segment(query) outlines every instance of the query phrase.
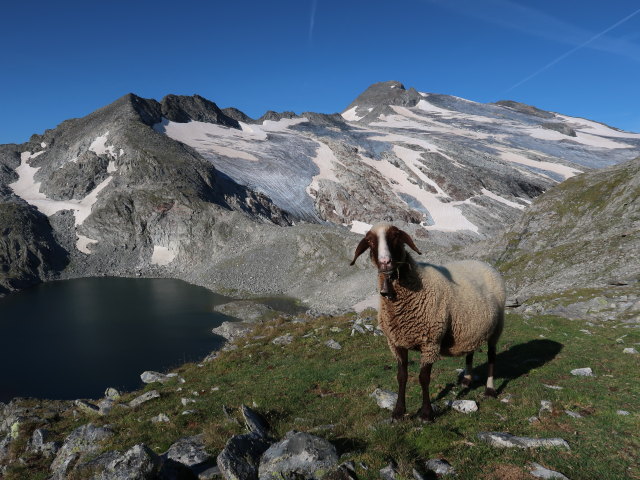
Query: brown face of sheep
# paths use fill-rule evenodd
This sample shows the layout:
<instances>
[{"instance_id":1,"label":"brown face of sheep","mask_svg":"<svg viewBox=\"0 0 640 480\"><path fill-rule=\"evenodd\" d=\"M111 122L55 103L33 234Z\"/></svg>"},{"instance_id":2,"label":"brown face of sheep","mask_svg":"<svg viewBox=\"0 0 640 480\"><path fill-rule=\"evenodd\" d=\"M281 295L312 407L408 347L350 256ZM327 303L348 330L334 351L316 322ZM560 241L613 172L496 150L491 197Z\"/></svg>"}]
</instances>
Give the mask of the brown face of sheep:
<instances>
[{"instance_id":1,"label":"brown face of sheep","mask_svg":"<svg viewBox=\"0 0 640 480\"><path fill-rule=\"evenodd\" d=\"M391 225L383 224L374 226L365 236L357 246L353 260L350 265L354 265L357 258L368 249L370 249L370 257L377 269L379 273L384 275L383 284L380 293L384 296L391 296L391 290L389 280L392 274L405 259L406 254L403 246L407 245L417 253L421 254L411 238L407 233Z\"/></svg>"}]
</instances>

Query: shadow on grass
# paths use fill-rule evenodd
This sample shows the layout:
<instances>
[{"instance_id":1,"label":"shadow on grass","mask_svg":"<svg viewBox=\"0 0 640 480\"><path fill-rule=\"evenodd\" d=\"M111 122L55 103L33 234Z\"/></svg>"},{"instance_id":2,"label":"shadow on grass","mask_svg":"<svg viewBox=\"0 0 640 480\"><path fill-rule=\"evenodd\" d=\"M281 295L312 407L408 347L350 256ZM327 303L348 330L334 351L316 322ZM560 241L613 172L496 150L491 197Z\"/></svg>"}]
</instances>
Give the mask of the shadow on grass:
<instances>
[{"instance_id":1,"label":"shadow on grass","mask_svg":"<svg viewBox=\"0 0 640 480\"><path fill-rule=\"evenodd\" d=\"M495 366L495 379L504 379L496 389L498 395L502 393L510 381L526 375L531 371L539 368L554 359L563 348L563 344L547 339L537 339L513 346L507 350L497 354ZM470 391L484 386L487 378L488 365L486 362L474 368L473 373L474 379L477 375L480 380L473 382L471 386L462 390L457 396L462 397ZM443 398L457 385L453 383L448 383L443 390L438 393L436 400ZM476 351L476 360L481 353Z\"/></svg>"}]
</instances>

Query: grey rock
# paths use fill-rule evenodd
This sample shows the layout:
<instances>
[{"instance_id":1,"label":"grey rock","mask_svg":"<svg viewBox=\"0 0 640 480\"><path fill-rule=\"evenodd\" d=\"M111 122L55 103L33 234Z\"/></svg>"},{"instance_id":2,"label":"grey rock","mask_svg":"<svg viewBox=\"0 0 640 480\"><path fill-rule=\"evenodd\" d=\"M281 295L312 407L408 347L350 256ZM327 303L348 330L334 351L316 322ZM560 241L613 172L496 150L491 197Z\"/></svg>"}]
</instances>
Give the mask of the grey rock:
<instances>
[{"instance_id":1,"label":"grey rock","mask_svg":"<svg viewBox=\"0 0 640 480\"><path fill-rule=\"evenodd\" d=\"M9 451L12 440L13 440L10 434L6 434L2 440L0 440L0 463L4 462L9 456Z\"/></svg>"},{"instance_id":2,"label":"grey rock","mask_svg":"<svg viewBox=\"0 0 640 480\"><path fill-rule=\"evenodd\" d=\"M398 397L397 393L387 390L376 388L369 396L375 399L378 406L385 409L392 410L394 409Z\"/></svg>"},{"instance_id":3,"label":"grey rock","mask_svg":"<svg viewBox=\"0 0 640 480\"><path fill-rule=\"evenodd\" d=\"M325 342L325 344L328 347L332 349L338 350L342 349L342 346L336 341L332 339L329 340Z\"/></svg>"},{"instance_id":4,"label":"grey rock","mask_svg":"<svg viewBox=\"0 0 640 480\"><path fill-rule=\"evenodd\" d=\"M379 472L381 480L397 480L398 473L395 466L392 464L390 464L380 470Z\"/></svg>"},{"instance_id":5,"label":"grey rock","mask_svg":"<svg viewBox=\"0 0 640 480\"><path fill-rule=\"evenodd\" d=\"M437 458L428 460L425 464L425 468L430 471L439 476L455 475L455 470L450 463L443 459Z\"/></svg>"},{"instance_id":6,"label":"grey rock","mask_svg":"<svg viewBox=\"0 0 640 480\"><path fill-rule=\"evenodd\" d=\"M319 480L330 470L338 465L338 457L335 447L325 439L303 432L290 431L285 436L283 440L270 446L261 457L259 468L259 480L270 480L301 477L309 479Z\"/></svg>"},{"instance_id":7,"label":"grey rock","mask_svg":"<svg viewBox=\"0 0 640 480\"><path fill-rule=\"evenodd\" d=\"M166 414L162 413L161 413L156 416L153 417L149 420L153 423L166 423L171 422L169 418Z\"/></svg>"},{"instance_id":8,"label":"grey rock","mask_svg":"<svg viewBox=\"0 0 640 480\"><path fill-rule=\"evenodd\" d=\"M476 402L471 400L454 400L452 401L448 401L447 405L457 411L463 413L467 414L475 412L478 410L478 406Z\"/></svg>"},{"instance_id":9,"label":"grey rock","mask_svg":"<svg viewBox=\"0 0 640 480\"><path fill-rule=\"evenodd\" d=\"M144 444L139 444L132 447L124 453L113 460L108 464L104 471L93 478L96 480L155 480L159 475L162 464L162 459Z\"/></svg>"},{"instance_id":10,"label":"grey rock","mask_svg":"<svg viewBox=\"0 0 640 480\"><path fill-rule=\"evenodd\" d=\"M628 347L623 349L623 353L628 354L636 354L640 353L634 348L632 347Z\"/></svg>"},{"instance_id":11,"label":"grey rock","mask_svg":"<svg viewBox=\"0 0 640 480\"><path fill-rule=\"evenodd\" d=\"M87 401L78 399L74 402L76 406L81 412L92 415L100 415L100 408L96 405Z\"/></svg>"},{"instance_id":12,"label":"grey rock","mask_svg":"<svg viewBox=\"0 0 640 480\"><path fill-rule=\"evenodd\" d=\"M105 398L107 399L114 400L118 400L121 396L121 392L114 388L110 387L108 388L107 388L104 394Z\"/></svg>"},{"instance_id":13,"label":"grey rock","mask_svg":"<svg viewBox=\"0 0 640 480\"><path fill-rule=\"evenodd\" d=\"M624 416L629 416L630 414L631 413L625 410L618 410L615 412L619 415Z\"/></svg>"},{"instance_id":14,"label":"grey rock","mask_svg":"<svg viewBox=\"0 0 640 480\"><path fill-rule=\"evenodd\" d=\"M175 379L180 383L185 383L184 379L180 377L175 373L163 374L158 372L150 371L145 371L140 375L141 381L147 384L151 383L158 382L163 384Z\"/></svg>"},{"instance_id":15,"label":"grey rock","mask_svg":"<svg viewBox=\"0 0 640 480\"><path fill-rule=\"evenodd\" d=\"M97 427L92 424L87 424L73 430L65 439L55 458L50 467L54 479L64 478L68 472L77 462L81 462L86 456L99 450L102 442L112 436L113 432L109 426Z\"/></svg>"},{"instance_id":16,"label":"grey rock","mask_svg":"<svg viewBox=\"0 0 640 480\"><path fill-rule=\"evenodd\" d=\"M547 400L541 400L540 403L540 408L538 414L539 416L543 414L544 413L552 413L553 409L552 402Z\"/></svg>"},{"instance_id":17,"label":"grey rock","mask_svg":"<svg viewBox=\"0 0 640 480\"><path fill-rule=\"evenodd\" d=\"M547 448L560 447L570 449L569 444L564 440L560 438L538 438L515 436L509 433L493 432L479 432L477 435L479 439L495 447L504 448L520 448L524 449L529 448Z\"/></svg>"},{"instance_id":18,"label":"grey rock","mask_svg":"<svg viewBox=\"0 0 640 480\"><path fill-rule=\"evenodd\" d=\"M256 434L261 437L267 439L270 437L270 427L266 419L262 415L243 404L240 408L242 414L245 421L246 428L251 432Z\"/></svg>"},{"instance_id":19,"label":"grey rock","mask_svg":"<svg viewBox=\"0 0 640 480\"><path fill-rule=\"evenodd\" d=\"M581 376L590 377L594 376L592 369L590 367L586 367L584 368L580 368L571 370L570 373L575 376Z\"/></svg>"},{"instance_id":20,"label":"grey rock","mask_svg":"<svg viewBox=\"0 0 640 480\"><path fill-rule=\"evenodd\" d=\"M572 137L576 137L577 135L574 129L567 125L568 124L553 122L547 122L540 125L543 128L556 131L565 135Z\"/></svg>"},{"instance_id":21,"label":"grey rock","mask_svg":"<svg viewBox=\"0 0 640 480\"><path fill-rule=\"evenodd\" d=\"M566 476L556 471L550 470L535 462L531 462L529 465L530 469L530 474L536 478L549 479L569 480Z\"/></svg>"},{"instance_id":22,"label":"grey rock","mask_svg":"<svg viewBox=\"0 0 640 480\"><path fill-rule=\"evenodd\" d=\"M30 451L47 457L51 457L55 456L62 445L62 443L57 441L52 440L50 432L47 429L39 428L33 432L27 448Z\"/></svg>"},{"instance_id":23,"label":"grey rock","mask_svg":"<svg viewBox=\"0 0 640 480\"><path fill-rule=\"evenodd\" d=\"M543 385L544 387L553 390L562 390L563 388L564 387L554 385L544 384Z\"/></svg>"},{"instance_id":24,"label":"grey rock","mask_svg":"<svg viewBox=\"0 0 640 480\"><path fill-rule=\"evenodd\" d=\"M576 412L569 410L565 410L565 413L569 416L573 418L582 418L584 417L580 414Z\"/></svg>"},{"instance_id":25,"label":"grey rock","mask_svg":"<svg viewBox=\"0 0 640 480\"><path fill-rule=\"evenodd\" d=\"M217 458L217 465L223 476L227 480L257 480L261 456L269 447L271 443L260 436L252 432L252 433L237 435L229 439L224 448Z\"/></svg>"},{"instance_id":26,"label":"grey rock","mask_svg":"<svg viewBox=\"0 0 640 480\"><path fill-rule=\"evenodd\" d=\"M98 406L100 415L108 415L114 407L116 405L116 401L111 399L106 398L99 401L97 406Z\"/></svg>"},{"instance_id":27,"label":"grey rock","mask_svg":"<svg viewBox=\"0 0 640 480\"><path fill-rule=\"evenodd\" d=\"M253 325L243 322L237 322L225 321L219 326L212 329L212 333L219 335L226 339L229 342L234 342L236 339L244 337L252 331Z\"/></svg>"},{"instance_id":28,"label":"grey rock","mask_svg":"<svg viewBox=\"0 0 640 480\"><path fill-rule=\"evenodd\" d=\"M170 459L189 467L193 467L213 460L213 456L206 451L204 444L204 436L202 434L193 436L181 438L170 446L165 455Z\"/></svg>"},{"instance_id":29,"label":"grey rock","mask_svg":"<svg viewBox=\"0 0 640 480\"><path fill-rule=\"evenodd\" d=\"M214 307L215 311L222 313L228 316L236 318L245 322L257 322L266 318L274 313L273 309L266 305L249 300L239 300L230 302Z\"/></svg>"},{"instance_id":30,"label":"grey rock","mask_svg":"<svg viewBox=\"0 0 640 480\"><path fill-rule=\"evenodd\" d=\"M130 401L128 405L133 408L134 408L140 405L156 398L158 398L161 396L157 390L151 390L137 397Z\"/></svg>"},{"instance_id":31,"label":"grey rock","mask_svg":"<svg viewBox=\"0 0 640 480\"><path fill-rule=\"evenodd\" d=\"M290 344L293 340L293 336L290 334L287 334L280 336L273 339L271 343L275 345L286 345Z\"/></svg>"},{"instance_id":32,"label":"grey rock","mask_svg":"<svg viewBox=\"0 0 640 480\"><path fill-rule=\"evenodd\" d=\"M181 404L184 406L186 406L190 404L196 403L196 400L191 398L181 398Z\"/></svg>"}]
</instances>

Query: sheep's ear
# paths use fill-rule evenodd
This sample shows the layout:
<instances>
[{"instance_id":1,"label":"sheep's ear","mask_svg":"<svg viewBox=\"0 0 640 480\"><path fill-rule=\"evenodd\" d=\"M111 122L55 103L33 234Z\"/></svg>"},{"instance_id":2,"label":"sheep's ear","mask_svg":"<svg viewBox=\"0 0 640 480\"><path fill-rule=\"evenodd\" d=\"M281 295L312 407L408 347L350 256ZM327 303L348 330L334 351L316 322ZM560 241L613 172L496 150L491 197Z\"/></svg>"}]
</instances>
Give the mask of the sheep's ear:
<instances>
[{"instance_id":1,"label":"sheep's ear","mask_svg":"<svg viewBox=\"0 0 640 480\"><path fill-rule=\"evenodd\" d=\"M355 254L353 259L351 263L350 264L352 267L355 263L357 258L369 248L369 245L367 237L364 237L359 243L355 251Z\"/></svg>"},{"instance_id":2,"label":"sheep's ear","mask_svg":"<svg viewBox=\"0 0 640 480\"><path fill-rule=\"evenodd\" d=\"M420 255L422 255L422 253L416 246L409 234L401 230L399 230L399 235L402 241L407 245L413 250Z\"/></svg>"}]
</instances>

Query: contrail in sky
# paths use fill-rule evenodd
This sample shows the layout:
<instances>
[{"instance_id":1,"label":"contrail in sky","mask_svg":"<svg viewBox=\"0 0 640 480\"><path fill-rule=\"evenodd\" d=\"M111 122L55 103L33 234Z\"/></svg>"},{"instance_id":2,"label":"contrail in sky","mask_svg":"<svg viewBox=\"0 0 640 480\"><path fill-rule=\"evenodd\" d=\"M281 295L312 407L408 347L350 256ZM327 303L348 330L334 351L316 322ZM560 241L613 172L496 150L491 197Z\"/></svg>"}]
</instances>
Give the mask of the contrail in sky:
<instances>
[{"instance_id":1,"label":"contrail in sky","mask_svg":"<svg viewBox=\"0 0 640 480\"><path fill-rule=\"evenodd\" d=\"M577 51L583 48L600 37L627 21L639 13L640 13L640 9L638 9L601 32L597 34L588 40L565 53L532 74L520 81L505 91L508 92L516 88L555 65Z\"/></svg>"},{"instance_id":2,"label":"contrail in sky","mask_svg":"<svg viewBox=\"0 0 640 480\"><path fill-rule=\"evenodd\" d=\"M317 0L312 0L312 4L310 18L309 32L308 36L309 38L309 42L313 41L312 40L314 27L315 23L315 19L317 4Z\"/></svg>"}]
</instances>

